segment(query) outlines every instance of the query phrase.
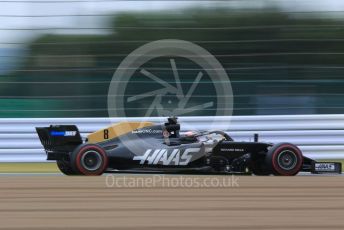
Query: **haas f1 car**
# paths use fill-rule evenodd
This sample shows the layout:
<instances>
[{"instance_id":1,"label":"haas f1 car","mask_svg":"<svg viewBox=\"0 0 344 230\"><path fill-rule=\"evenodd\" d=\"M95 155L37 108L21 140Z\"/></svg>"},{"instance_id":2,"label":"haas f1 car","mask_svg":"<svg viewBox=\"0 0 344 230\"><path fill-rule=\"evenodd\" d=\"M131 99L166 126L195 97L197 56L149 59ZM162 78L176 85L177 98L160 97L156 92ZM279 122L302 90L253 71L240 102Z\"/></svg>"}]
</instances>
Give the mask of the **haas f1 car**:
<instances>
[{"instance_id":1,"label":"haas f1 car","mask_svg":"<svg viewBox=\"0 0 344 230\"><path fill-rule=\"evenodd\" d=\"M161 125L148 122L124 122L118 123L90 134L83 140L77 127L73 125L62 125L36 128L38 134L47 154L47 160L56 160L58 168L66 175L100 175L106 172L127 171L158 172L168 173L192 172L215 173L244 174L294 176L300 172L323 173L341 173L341 164L333 162L318 162L302 155L301 151L296 145L289 143L272 144L258 141L258 135L254 134L254 142L235 142L228 134L222 131L212 131L180 133L180 125L175 118L168 118L168 122Z\"/></svg>"}]
</instances>

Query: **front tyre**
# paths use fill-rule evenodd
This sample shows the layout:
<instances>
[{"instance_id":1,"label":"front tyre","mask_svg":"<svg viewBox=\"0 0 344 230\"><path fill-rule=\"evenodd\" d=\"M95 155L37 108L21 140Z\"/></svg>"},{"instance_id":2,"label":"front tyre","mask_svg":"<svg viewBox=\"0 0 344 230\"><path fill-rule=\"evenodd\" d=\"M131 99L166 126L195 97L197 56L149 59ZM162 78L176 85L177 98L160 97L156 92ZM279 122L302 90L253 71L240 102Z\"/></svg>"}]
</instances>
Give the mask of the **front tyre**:
<instances>
[{"instance_id":1,"label":"front tyre","mask_svg":"<svg viewBox=\"0 0 344 230\"><path fill-rule=\"evenodd\" d=\"M107 168L108 163L108 159L104 149L97 145L91 144L84 144L86 145L82 145L74 150L71 156L71 161L73 169L83 175L87 175L94 176L103 174L104 172Z\"/></svg>"},{"instance_id":2,"label":"front tyre","mask_svg":"<svg viewBox=\"0 0 344 230\"><path fill-rule=\"evenodd\" d=\"M271 170L274 175L287 176L293 176L297 174L302 168L303 162L303 156L301 150L296 146L292 144L288 143L281 143L271 147L268 151L266 158L266 164Z\"/></svg>"}]
</instances>

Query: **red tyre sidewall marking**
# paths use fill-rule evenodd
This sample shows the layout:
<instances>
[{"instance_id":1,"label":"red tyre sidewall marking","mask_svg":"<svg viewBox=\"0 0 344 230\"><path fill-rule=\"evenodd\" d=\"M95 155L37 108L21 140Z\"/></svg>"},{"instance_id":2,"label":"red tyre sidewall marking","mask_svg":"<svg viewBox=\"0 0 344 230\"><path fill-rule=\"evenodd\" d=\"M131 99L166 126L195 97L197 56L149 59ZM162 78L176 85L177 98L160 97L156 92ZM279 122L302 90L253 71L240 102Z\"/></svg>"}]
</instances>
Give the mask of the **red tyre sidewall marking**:
<instances>
[{"instance_id":1,"label":"red tyre sidewall marking","mask_svg":"<svg viewBox=\"0 0 344 230\"><path fill-rule=\"evenodd\" d=\"M82 148L81 148L78 153L76 159L76 165L79 171L85 175L97 175L104 171L106 169L108 161L107 157L104 151L104 150L97 146L86 146ZM85 169L81 164L81 159L83 155L88 151L86 150L95 150L102 155L103 165L101 168L95 171L92 171L92 172Z\"/></svg>"},{"instance_id":2,"label":"red tyre sidewall marking","mask_svg":"<svg viewBox=\"0 0 344 230\"><path fill-rule=\"evenodd\" d=\"M275 170L280 174L286 176L288 176L293 175L299 171L302 166L303 160L302 154L301 154L300 150L291 145L282 145L274 151L272 158L272 163L274 170ZM279 154L281 149L283 149L284 148L288 148L293 149L297 156L297 158L299 161L300 162L296 165L294 170L290 171L286 171L281 168L280 167L275 160L276 160L277 155Z\"/></svg>"}]
</instances>

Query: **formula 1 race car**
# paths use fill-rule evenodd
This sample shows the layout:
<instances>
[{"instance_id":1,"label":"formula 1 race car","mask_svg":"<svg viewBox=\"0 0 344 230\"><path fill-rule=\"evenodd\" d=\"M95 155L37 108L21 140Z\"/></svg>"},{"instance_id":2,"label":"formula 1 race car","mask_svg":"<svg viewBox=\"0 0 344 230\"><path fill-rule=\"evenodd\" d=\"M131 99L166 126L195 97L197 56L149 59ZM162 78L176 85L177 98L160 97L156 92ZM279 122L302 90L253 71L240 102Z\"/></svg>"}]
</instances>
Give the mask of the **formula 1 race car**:
<instances>
[{"instance_id":1,"label":"formula 1 race car","mask_svg":"<svg viewBox=\"0 0 344 230\"><path fill-rule=\"evenodd\" d=\"M73 125L62 125L36 128L38 134L47 154L47 160L56 160L58 168L66 175L100 175L105 172L125 171L127 170L147 172L196 172L242 174L293 176L300 172L323 173L341 173L341 163L329 162L318 162L304 156L298 147L289 143L281 143L275 144L259 142L257 133L254 137L254 142L236 142L226 133L221 131L187 132L180 135L180 125L175 117L168 118L168 122L160 125L149 122L126 122L118 123L90 134L83 140L77 127Z\"/></svg>"}]
</instances>

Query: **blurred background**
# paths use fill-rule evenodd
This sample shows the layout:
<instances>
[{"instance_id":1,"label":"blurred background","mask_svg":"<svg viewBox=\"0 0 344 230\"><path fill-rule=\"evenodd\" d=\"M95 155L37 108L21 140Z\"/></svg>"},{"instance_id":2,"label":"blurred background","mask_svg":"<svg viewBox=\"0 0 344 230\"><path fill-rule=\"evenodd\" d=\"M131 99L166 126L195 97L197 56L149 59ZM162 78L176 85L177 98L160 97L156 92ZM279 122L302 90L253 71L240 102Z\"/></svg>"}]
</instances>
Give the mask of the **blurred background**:
<instances>
[{"instance_id":1,"label":"blurred background","mask_svg":"<svg viewBox=\"0 0 344 230\"><path fill-rule=\"evenodd\" d=\"M233 115L309 114L344 114L344 81L342 76L344 72L344 2L340 0L284 0L198 1L124 1L94 0L0 0L0 117L108 117L107 104L108 87L116 68L127 55L143 44L160 39L180 39L189 41L204 47L220 61L230 78L234 96ZM178 64L184 88L190 87L189 76L195 76L198 68L191 67L187 60L180 60ZM128 116L141 116L148 103L144 101L138 101L130 106ZM151 71L158 76L170 77L171 73L164 63L156 61ZM195 103L201 103L213 95L213 89L204 86L200 93L194 92ZM151 90L152 85L141 81L130 89L127 96L135 95L135 88ZM210 108L194 115L213 115L215 108Z\"/></svg>"}]
</instances>

